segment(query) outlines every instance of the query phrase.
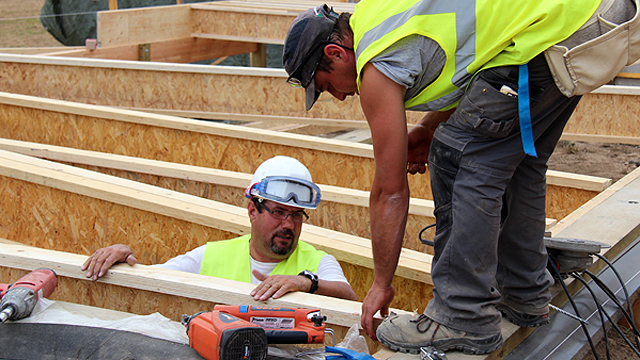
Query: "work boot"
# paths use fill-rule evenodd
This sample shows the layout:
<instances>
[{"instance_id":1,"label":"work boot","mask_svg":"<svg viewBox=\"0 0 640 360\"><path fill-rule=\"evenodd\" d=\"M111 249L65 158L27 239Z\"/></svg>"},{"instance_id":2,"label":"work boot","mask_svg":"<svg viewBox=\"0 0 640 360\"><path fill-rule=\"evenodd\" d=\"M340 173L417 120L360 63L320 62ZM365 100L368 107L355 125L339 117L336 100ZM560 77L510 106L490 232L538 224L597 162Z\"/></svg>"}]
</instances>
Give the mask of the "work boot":
<instances>
[{"instance_id":1,"label":"work boot","mask_svg":"<svg viewBox=\"0 0 640 360\"><path fill-rule=\"evenodd\" d=\"M418 354L421 347L432 346L441 351L460 350L467 354L487 354L502 346L503 340L500 332L489 334L476 333L457 330L438 323L423 314L417 315L399 315L392 313L379 326L376 333L378 339L386 346L393 350L414 354Z\"/></svg>"},{"instance_id":2,"label":"work boot","mask_svg":"<svg viewBox=\"0 0 640 360\"><path fill-rule=\"evenodd\" d=\"M534 315L525 313L518 311L511 307L503 303L496 304L496 309L500 311L505 318L509 321L514 324L521 327L538 327L549 323L549 316L548 312L544 314L540 315Z\"/></svg>"}]
</instances>

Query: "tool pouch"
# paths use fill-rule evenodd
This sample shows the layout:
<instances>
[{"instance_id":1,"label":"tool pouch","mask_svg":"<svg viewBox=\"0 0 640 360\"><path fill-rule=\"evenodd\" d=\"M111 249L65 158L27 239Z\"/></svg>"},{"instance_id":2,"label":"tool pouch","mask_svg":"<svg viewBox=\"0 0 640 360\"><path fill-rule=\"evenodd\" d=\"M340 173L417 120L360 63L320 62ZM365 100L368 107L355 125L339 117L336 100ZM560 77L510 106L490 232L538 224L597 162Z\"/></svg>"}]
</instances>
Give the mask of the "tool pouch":
<instances>
[{"instance_id":1,"label":"tool pouch","mask_svg":"<svg viewBox=\"0 0 640 360\"><path fill-rule=\"evenodd\" d=\"M544 53L555 82L560 91L567 97L585 94L607 83L617 76L624 67L635 64L640 58L640 21L639 0L634 0L636 11L632 19L619 25L613 23L603 18L602 15L614 0L604 0L594 14L581 28L598 23L603 34L570 49L560 43L549 48Z\"/></svg>"}]
</instances>

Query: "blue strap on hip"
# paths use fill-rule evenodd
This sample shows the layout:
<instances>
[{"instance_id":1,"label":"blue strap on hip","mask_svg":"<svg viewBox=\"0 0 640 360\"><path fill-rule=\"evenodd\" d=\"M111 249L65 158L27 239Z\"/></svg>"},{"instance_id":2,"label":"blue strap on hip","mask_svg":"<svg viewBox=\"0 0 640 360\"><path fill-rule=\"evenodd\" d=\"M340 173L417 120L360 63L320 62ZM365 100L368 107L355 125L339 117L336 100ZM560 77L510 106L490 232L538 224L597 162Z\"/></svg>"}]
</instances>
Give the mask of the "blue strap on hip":
<instances>
[{"instance_id":1,"label":"blue strap on hip","mask_svg":"<svg viewBox=\"0 0 640 360\"><path fill-rule=\"evenodd\" d=\"M529 88L529 77L527 64L519 65L518 94L518 103L520 127L524 152L528 155L535 157L537 157L533 138L530 111Z\"/></svg>"}]
</instances>

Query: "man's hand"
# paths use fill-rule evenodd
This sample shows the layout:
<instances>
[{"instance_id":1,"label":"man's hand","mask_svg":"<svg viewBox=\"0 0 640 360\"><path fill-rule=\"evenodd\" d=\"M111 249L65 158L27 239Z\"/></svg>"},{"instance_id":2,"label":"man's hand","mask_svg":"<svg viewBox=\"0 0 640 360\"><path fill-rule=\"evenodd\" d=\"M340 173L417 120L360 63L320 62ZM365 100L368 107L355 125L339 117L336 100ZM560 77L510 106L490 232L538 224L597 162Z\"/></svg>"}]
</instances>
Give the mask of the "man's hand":
<instances>
[{"instance_id":1,"label":"man's hand","mask_svg":"<svg viewBox=\"0 0 640 360\"><path fill-rule=\"evenodd\" d=\"M389 306L395 295L395 290L392 284L384 289L374 282L363 302L362 308L361 323L363 329L369 336L372 340L377 340L375 329L373 329L373 317L378 310L380 310L380 316L387 316L389 313Z\"/></svg>"},{"instance_id":2,"label":"man's hand","mask_svg":"<svg viewBox=\"0 0 640 360\"><path fill-rule=\"evenodd\" d=\"M87 271L85 275L95 281L100 277L102 277L113 264L117 262L126 262L132 266L138 262L134 255L132 250L128 246L121 244L117 244L111 246L99 249L90 256L81 267L81 271Z\"/></svg>"},{"instance_id":3,"label":"man's hand","mask_svg":"<svg viewBox=\"0 0 640 360\"><path fill-rule=\"evenodd\" d=\"M434 131L431 130L420 124L411 129L408 134L407 170L410 174L414 174L418 173L423 174L426 172L426 164L428 160L429 151Z\"/></svg>"},{"instance_id":4,"label":"man's hand","mask_svg":"<svg viewBox=\"0 0 640 360\"><path fill-rule=\"evenodd\" d=\"M408 133L407 173L414 174L418 173L422 174L426 172L426 165L428 161L428 157L431 144L435 131L439 124L447 120L455 109L440 112L436 111L430 112L425 115L419 124L412 128Z\"/></svg>"},{"instance_id":5,"label":"man's hand","mask_svg":"<svg viewBox=\"0 0 640 360\"><path fill-rule=\"evenodd\" d=\"M308 292L310 289L312 284L311 280L303 276L283 275L274 275L270 276L263 274L256 270L253 270L253 275L262 282L249 294L257 301L265 301L271 298L276 299L290 292L294 292L298 291L303 292Z\"/></svg>"}]
</instances>

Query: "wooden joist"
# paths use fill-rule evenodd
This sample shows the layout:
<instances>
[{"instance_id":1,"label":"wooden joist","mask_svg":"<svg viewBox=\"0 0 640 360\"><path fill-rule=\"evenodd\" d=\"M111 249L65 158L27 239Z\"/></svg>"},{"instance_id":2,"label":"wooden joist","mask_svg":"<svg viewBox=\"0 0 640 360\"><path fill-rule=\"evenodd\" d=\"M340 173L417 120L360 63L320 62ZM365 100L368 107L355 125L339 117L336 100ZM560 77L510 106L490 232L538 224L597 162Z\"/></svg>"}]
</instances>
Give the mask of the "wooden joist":
<instances>
[{"instance_id":1,"label":"wooden joist","mask_svg":"<svg viewBox=\"0 0 640 360\"><path fill-rule=\"evenodd\" d=\"M373 153L371 145L357 144L309 136L290 134L132 111L11 94L0 93L0 137L11 139L125 155L247 173L252 173L262 161L276 155L287 155L296 158L308 166L316 182L324 184L366 191L370 189L374 171ZM608 186L608 179L569 175L573 187L568 187L561 181L557 182L550 176L548 183L547 210L548 217L556 219L562 218ZM409 176L412 197L429 200L431 196L428 174Z\"/></svg>"},{"instance_id":2,"label":"wooden joist","mask_svg":"<svg viewBox=\"0 0 640 360\"><path fill-rule=\"evenodd\" d=\"M0 220L0 237L47 249L72 252L88 255L98 248L117 243L130 245L142 263L161 263L207 242L235 237L250 232L250 224L245 207L239 207L66 165L0 150L0 204L3 209L3 216ZM335 256L340 262L346 275L360 299L364 298L373 280L371 242L366 239L310 225L305 225L300 239ZM407 295L397 297L392 306L402 309L423 308L430 297L431 281L429 274L431 255L404 249L394 281L396 288L407 289Z\"/></svg>"},{"instance_id":3,"label":"wooden joist","mask_svg":"<svg viewBox=\"0 0 640 360\"><path fill-rule=\"evenodd\" d=\"M207 60L227 56L257 52L260 48L260 44L255 41L241 42L216 39L193 38L189 37L144 43L149 47L149 58L145 61L175 63L187 63ZM134 61L141 60L139 54L139 44L126 44L117 46L101 47L91 50L85 48L75 49L59 49L40 55L47 56L87 58Z\"/></svg>"}]
</instances>

